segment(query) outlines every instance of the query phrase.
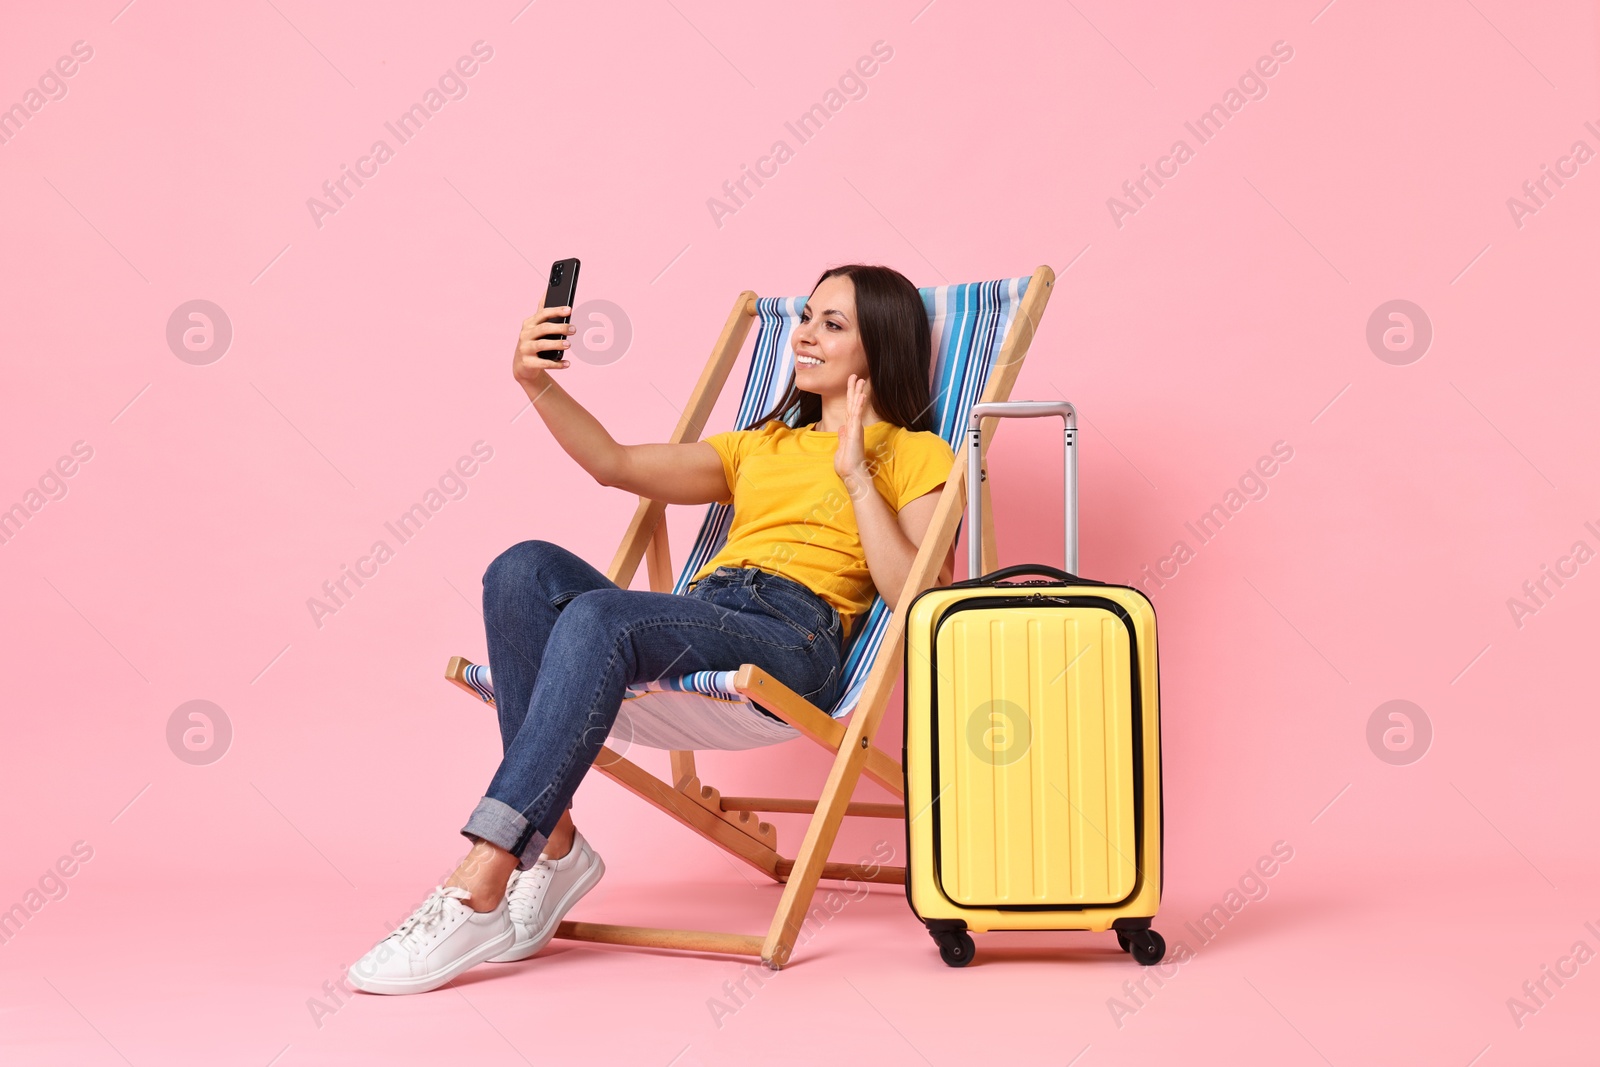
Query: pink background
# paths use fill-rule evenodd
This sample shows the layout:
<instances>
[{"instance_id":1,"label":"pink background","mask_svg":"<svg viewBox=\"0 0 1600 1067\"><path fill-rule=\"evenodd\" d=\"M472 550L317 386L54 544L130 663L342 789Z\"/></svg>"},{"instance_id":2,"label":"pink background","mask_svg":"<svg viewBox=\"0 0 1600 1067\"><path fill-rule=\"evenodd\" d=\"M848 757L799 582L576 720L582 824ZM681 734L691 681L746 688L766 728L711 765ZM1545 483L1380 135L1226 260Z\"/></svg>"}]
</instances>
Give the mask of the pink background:
<instances>
[{"instance_id":1,"label":"pink background","mask_svg":"<svg viewBox=\"0 0 1600 1067\"><path fill-rule=\"evenodd\" d=\"M7 13L0 37L0 105L15 103L80 39L94 54L0 151L5 227L0 506L15 504L79 440L94 454L0 552L5 625L0 907L10 907L80 840L94 855L0 952L0 1060L26 1064L540 1062L556 1057L645 1064L875 1062L1489 1064L1592 1062L1600 963L1589 963L1519 1028L1506 1001L1581 940L1600 952L1593 670L1600 562L1589 562L1519 628L1506 602L1580 540L1600 550L1593 323L1600 161L1591 161L1519 228L1505 202L1600 124L1596 5L1578 2L1035 4L1012 12L953 1L766 7L709 0L579 6L509 0L450 8L105 1ZM1101 934L982 935L973 967L948 970L892 885L851 903L732 1017L711 1017L739 961L558 943L526 964L479 968L431 996L356 999L317 1019L307 1002L420 898L465 847L458 833L499 753L491 713L441 681L449 654L484 658L480 575L497 552L526 537L556 540L605 568L636 501L594 484L555 444L509 374L509 352L552 258L584 259L580 297L615 301L635 331L622 359L568 369L561 381L624 442L668 435L737 292L801 294L828 264L882 261L924 285L1014 276L1050 263L1061 279L1013 398L1073 400L1082 411L1082 571L1131 582L1280 440L1294 458L1159 590L1168 837L1163 929L1172 944L1279 840L1295 853L1255 902L1141 1006L1121 989L1141 972ZM596 775L575 810L611 870L574 918L763 932L779 893ZM992 454L1002 563L1059 560L1057 433L1043 421L1004 425ZM479 439L494 459L320 629L305 605ZM479 39L494 57L320 229L305 205ZM1138 213L1115 225L1105 203L1178 137L1280 39L1294 56ZM799 743L749 755L702 755L703 777L730 793L817 788L823 754ZM222 760L195 767L168 750L168 717L195 698L224 708L235 734ZM1420 361L1391 366L1366 345L1368 316L1394 298L1422 306L1435 335ZM223 359L192 366L167 347L167 318L193 298L224 308L235 334ZM1397 767L1368 749L1367 719L1389 699L1416 702L1434 729L1425 757ZM784 130L880 39L894 54L808 144ZM720 228L705 202L782 137L795 156ZM856 860L900 824L851 821L834 855ZM675 507L668 515L680 563L701 512ZM777 817L784 849L798 845L801 823Z\"/></svg>"}]
</instances>

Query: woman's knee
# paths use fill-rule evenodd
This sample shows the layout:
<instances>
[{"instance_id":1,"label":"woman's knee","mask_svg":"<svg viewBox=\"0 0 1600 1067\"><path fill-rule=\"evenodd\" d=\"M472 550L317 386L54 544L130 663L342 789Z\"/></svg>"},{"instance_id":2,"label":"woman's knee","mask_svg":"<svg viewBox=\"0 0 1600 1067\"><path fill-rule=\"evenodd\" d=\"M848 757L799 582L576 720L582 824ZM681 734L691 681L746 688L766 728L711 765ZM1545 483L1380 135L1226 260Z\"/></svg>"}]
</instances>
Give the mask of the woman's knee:
<instances>
[{"instance_id":1,"label":"woman's knee","mask_svg":"<svg viewBox=\"0 0 1600 1067\"><path fill-rule=\"evenodd\" d=\"M542 562L556 551L562 551L559 546L540 540L525 540L506 549L490 563L483 576L483 583L486 590L496 587L523 587L535 577Z\"/></svg>"},{"instance_id":2,"label":"woman's knee","mask_svg":"<svg viewBox=\"0 0 1600 1067\"><path fill-rule=\"evenodd\" d=\"M586 590L566 601L551 637L571 648L581 648L590 656L626 653L635 646L635 635L641 620L640 592L613 587Z\"/></svg>"}]
</instances>

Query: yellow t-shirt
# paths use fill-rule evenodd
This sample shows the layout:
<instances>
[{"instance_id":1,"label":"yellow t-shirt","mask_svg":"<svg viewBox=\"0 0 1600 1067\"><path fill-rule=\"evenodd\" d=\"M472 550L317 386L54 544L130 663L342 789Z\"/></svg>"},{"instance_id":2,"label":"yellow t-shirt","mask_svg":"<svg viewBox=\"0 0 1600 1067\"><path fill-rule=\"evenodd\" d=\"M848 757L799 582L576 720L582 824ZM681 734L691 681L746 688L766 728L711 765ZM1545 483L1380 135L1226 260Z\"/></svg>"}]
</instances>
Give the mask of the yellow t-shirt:
<instances>
[{"instance_id":1,"label":"yellow t-shirt","mask_svg":"<svg viewBox=\"0 0 1600 1067\"><path fill-rule=\"evenodd\" d=\"M692 577L693 582L722 566L759 568L797 581L819 595L840 613L845 637L877 595L848 493L833 467L838 433L816 431L813 423L794 430L776 419L757 429L718 433L704 439L719 453L732 494L720 502L734 504L734 514L725 546ZM878 491L896 513L906 504L944 484L955 458L951 447L935 432L909 430L884 420L863 427L864 452Z\"/></svg>"}]
</instances>

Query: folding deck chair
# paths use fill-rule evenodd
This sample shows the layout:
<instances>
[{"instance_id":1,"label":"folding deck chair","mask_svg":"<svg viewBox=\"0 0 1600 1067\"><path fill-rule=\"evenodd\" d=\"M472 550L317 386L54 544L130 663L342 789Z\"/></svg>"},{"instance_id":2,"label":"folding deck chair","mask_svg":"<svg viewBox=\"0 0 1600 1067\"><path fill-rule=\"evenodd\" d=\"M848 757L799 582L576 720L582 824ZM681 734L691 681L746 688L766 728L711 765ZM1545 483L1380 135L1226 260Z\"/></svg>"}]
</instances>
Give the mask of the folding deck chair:
<instances>
[{"instance_id":1,"label":"folding deck chair","mask_svg":"<svg viewBox=\"0 0 1600 1067\"><path fill-rule=\"evenodd\" d=\"M847 639L841 694L830 709L818 708L752 663L734 670L669 677L628 687L616 724L592 767L785 887L766 937L749 934L662 929L563 920L555 936L586 941L757 956L772 970L788 963L821 877L903 885L904 867L864 868L827 859L844 815L905 819L902 772L899 762L872 743L901 667L905 619L878 596ZM972 403L1007 400L1049 299L1055 274L1042 265L1031 276L921 289L933 340L933 427L955 451L955 459L898 603L905 604L933 584L958 535L966 494L966 433ZM765 299L747 290L738 296L670 443L697 442L753 323L760 322L736 423L740 430L782 398L795 374L790 338L809 295ZM699 780L695 768L695 748L741 749L768 745L804 735L835 755L819 799L724 796ZM732 518L732 504L711 504L687 561L673 583L664 503L643 498L606 575L620 588L629 588L643 556L652 590L684 593L696 571L723 546ZM793 859L779 854L774 826L757 818L757 812L812 813L803 842ZM492 705L492 681L488 667L453 656L446 667L446 679ZM620 740L669 751L672 782L663 781L623 757L612 745ZM852 798L863 773L897 797L897 803L856 802ZM983 572L995 570L997 554L984 478ZM774 712L782 724L755 714L729 716L730 704L754 702ZM746 724L733 738L727 728L709 731L716 744L707 744L704 723L713 718ZM992 425L983 429L980 456L987 454Z\"/></svg>"}]
</instances>

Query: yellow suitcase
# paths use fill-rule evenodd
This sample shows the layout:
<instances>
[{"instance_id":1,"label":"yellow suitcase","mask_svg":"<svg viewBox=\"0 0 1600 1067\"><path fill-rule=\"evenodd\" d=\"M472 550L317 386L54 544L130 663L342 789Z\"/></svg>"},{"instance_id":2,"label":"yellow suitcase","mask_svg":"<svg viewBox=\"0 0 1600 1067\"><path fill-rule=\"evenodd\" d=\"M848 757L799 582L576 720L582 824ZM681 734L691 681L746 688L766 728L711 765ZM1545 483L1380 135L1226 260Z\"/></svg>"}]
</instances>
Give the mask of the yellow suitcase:
<instances>
[{"instance_id":1,"label":"yellow suitcase","mask_svg":"<svg viewBox=\"0 0 1600 1067\"><path fill-rule=\"evenodd\" d=\"M923 592L908 607L904 650L905 708L903 764L907 810L907 899L950 966L964 966L974 957L972 930L1114 930L1123 949L1145 966L1161 961L1165 942L1151 927L1161 894L1162 800L1155 614L1149 600L1137 589L1076 578L1076 413L1068 402L975 403L969 424L969 574L981 574L980 421L983 417L1061 416L1065 430L1066 571L1043 565L1022 564ZM1042 579L1009 581L1022 574L1048 575Z\"/></svg>"}]
</instances>

